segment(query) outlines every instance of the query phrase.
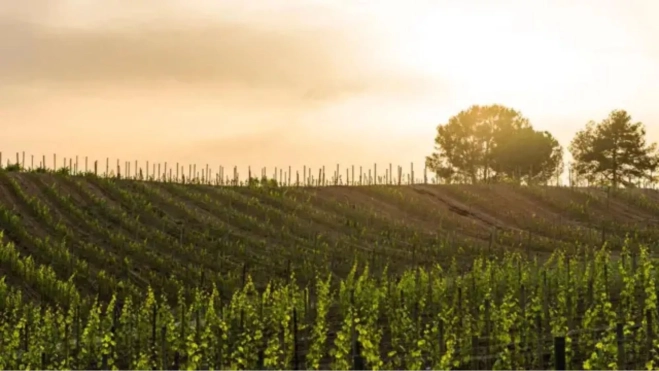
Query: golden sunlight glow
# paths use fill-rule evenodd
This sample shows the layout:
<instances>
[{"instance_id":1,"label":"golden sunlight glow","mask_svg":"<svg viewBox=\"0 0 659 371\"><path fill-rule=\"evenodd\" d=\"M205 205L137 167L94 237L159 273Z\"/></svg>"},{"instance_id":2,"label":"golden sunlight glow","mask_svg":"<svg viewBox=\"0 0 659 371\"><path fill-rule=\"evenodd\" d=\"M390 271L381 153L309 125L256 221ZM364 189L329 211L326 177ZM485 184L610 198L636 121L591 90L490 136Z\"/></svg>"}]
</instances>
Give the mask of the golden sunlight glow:
<instances>
[{"instance_id":1,"label":"golden sunlight glow","mask_svg":"<svg viewBox=\"0 0 659 371\"><path fill-rule=\"evenodd\" d=\"M612 79L627 80L632 87L641 76L631 68L625 75L610 76L612 63L618 68L633 67L651 67L634 55L618 55L605 52L620 49L639 49L638 45L622 27L596 14L583 14L587 19L572 19L560 13L561 9L553 9L535 2L532 6L518 2L511 8L498 7L495 3L481 3L477 6L426 7L408 16L405 32L391 35L393 44L392 55L402 65L428 75L441 77L452 86L459 87L461 102L504 102L511 105L519 105L523 111L541 109L550 110L559 109L571 111L620 92L610 89L598 89ZM588 84L599 90L599 94L582 94L581 89ZM546 21L553 16L557 17L550 23Z\"/></svg>"}]
</instances>

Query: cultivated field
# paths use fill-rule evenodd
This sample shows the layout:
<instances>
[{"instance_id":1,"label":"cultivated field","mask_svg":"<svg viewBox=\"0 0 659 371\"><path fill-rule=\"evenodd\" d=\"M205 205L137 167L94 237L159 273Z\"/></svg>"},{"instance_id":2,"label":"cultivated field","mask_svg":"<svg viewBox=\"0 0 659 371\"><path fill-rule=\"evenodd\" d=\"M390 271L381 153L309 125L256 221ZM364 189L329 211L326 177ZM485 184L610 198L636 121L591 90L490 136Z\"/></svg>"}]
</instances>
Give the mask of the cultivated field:
<instances>
[{"instance_id":1,"label":"cultivated field","mask_svg":"<svg viewBox=\"0 0 659 371\"><path fill-rule=\"evenodd\" d=\"M240 187L184 184L30 172L0 171L0 275L5 277L0 289L0 369L33 368L336 368L550 368L565 362L572 368L646 367L646 361L658 361L659 321L653 257L659 235L659 192L652 190L607 191L600 189L498 185L448 185L288 187L264 186Z\"/></svg>"}]
</instances>

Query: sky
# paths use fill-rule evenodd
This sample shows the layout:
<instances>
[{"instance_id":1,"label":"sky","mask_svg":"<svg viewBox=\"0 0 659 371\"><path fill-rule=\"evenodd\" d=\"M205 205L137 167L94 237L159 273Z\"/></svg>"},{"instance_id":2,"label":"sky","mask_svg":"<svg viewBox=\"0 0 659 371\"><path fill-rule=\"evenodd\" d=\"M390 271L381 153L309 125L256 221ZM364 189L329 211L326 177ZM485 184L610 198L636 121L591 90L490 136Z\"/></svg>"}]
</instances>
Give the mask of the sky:
<instances>
[{"instance_id":1,"label":"sky","mask_svg":"<svg viewBox=\"0 0 659 371\"><path fill-rule=\"evenodd\" d=\"M659 24L651 17L659 13L659 0L554 0L550 1L422 0L408 1L324 0L105 0L101 2L90 0L0 0L0 147L4 160L18 152L48 159L78 156L101 161L145 161L232 167L246 168L307 167L389 164L422 167L425 156L432 153L436 126L473 104L502 104L521 111L536 128L551 131L564 147L587 121L604 119L612 109L626 109L634 120L645 123L650 141L659 141Z\"/></svg>"}]
</instances>

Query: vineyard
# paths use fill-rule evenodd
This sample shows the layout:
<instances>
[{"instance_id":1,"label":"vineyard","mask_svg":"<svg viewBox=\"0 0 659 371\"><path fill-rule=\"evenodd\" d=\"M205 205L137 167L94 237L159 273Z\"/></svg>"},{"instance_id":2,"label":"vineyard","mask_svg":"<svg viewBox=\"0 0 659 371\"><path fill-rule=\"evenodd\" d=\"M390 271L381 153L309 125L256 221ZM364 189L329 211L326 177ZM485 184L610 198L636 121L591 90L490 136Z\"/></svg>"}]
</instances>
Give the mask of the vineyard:
<instances>
[{"instance_id":1,"label":"vineyard","mask_svg":"<svg viewBox=\"0 0 659 371\"><path fill-rule=\"evenodd\" d=\"M207 170L183 176L154 178L141 170L111 172L29 169L16 165L0 171L0 369L540 369L549 368L588 369L659 368L659 304L656 253L659 236L659 191L642 189L612 191L594 188L504 185L436 185L407 176L386 169L381 183L375 172L356 186L335 172L335 181L325 181L323 172L294 177L291 172L268 181L224 181L225 175L211 176Z\"/></svg>"}]
</instances>

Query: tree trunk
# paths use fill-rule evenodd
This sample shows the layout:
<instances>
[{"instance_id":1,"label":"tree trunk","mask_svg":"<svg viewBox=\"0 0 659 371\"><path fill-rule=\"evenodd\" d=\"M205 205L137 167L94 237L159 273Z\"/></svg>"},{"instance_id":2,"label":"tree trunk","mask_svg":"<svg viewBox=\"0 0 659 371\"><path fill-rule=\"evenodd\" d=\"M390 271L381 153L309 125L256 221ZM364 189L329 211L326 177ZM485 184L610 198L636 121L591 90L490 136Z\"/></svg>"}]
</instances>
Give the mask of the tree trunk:
<instances>
[{"instance_id":1,"label":"tree trunk","mask_svg":"<svg viewBox=\"0 0 659 371\"><path fill-rule=\"evenodd\" d=\"M489 150L489 141L486 141L485 156L484 178L484 182L487 183L488 183L489 177L489 161L490 157Z\"/></svg>"},{"instance_id":2,"label":"tree trunk","mask_svg":"<svg viewBox=\"0 0 659 371\"><path fill-rule=\"evenodd\" d=\"M613 178L612 183L613 189L617 189L618 183L619 182L618 175L617 151L614 147L614 150L612 156L612 162Z\"/></svg>"}]
</instances>

